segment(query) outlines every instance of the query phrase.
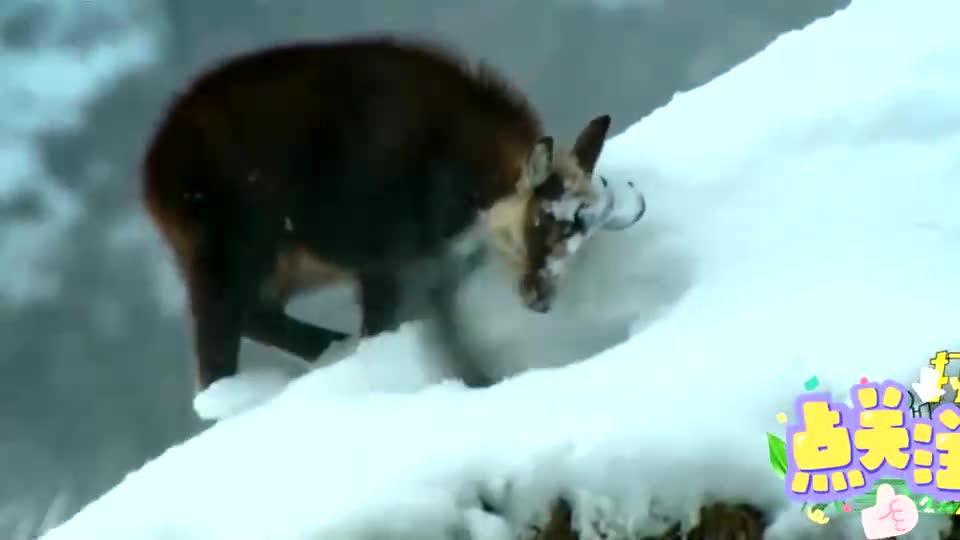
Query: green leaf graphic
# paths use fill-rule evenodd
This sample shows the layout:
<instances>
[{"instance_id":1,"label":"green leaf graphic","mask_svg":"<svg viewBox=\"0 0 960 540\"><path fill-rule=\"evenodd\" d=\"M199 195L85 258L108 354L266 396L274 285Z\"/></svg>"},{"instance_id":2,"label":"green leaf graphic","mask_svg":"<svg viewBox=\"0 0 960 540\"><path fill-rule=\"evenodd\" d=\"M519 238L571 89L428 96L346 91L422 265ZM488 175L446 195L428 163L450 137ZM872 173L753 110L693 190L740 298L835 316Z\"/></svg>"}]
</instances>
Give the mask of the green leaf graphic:
<instances>
[{"instance_id":1,"label":"green leaf graphic","mask_svg":"<svg viewBox=\"0 0 960 540\"><path fill-rule=\"evenodd\" d=\"M935 511L936 513L945 514L955 514L960 506L960 502L952 501L940 501L934 505Z\"/></svg>"},{"instance_id":2,"label":"green leaf graphic","mask_svg":"<svg viewBox=\"0 0 960 540\"><path fill-rule=\"evenodd\" d=\"M890 478L875 481L870 490L847 501L833 501L835 511L842 512L844 504L849 504L854 512L870 507L875 504L877 487L882 484L890 484L896 493L908 496L917 503L925 496L919 493L915 493L907 487L905 480ZM784 440L774 434L767 432L768 450L770 462L773 469L781 478L785 478L785 474L787 470L786 445ZM934 502L930 504L939 513L945 513L954 514L960 507L960 501L954 502ZM830 503L822 503L811 505L803 503L800 509L804 513L809 505L813 511L829 509Z\"/></svg>"},{"instance_id":3,"label":"green leaf graphic","mask_svg":"<svg viewBox=\"0 0 960 540\"><path fill-rule=\"evenodd\" d=\"M787 470L786 448L784 440L769 432L767 434L769 457L771 465L781 478L785 478L785 474Z\"/></svg>"}]
</instances>

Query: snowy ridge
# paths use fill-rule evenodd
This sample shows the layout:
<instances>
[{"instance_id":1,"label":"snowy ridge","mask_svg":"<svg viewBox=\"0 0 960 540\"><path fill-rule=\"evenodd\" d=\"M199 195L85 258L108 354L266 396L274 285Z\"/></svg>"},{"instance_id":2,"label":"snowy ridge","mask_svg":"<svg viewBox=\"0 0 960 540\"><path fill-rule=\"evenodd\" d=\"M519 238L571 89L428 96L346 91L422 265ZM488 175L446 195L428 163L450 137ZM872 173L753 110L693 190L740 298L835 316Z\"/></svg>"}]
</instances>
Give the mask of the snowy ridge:
<instances>
[{"instance_id":1,"label":"snowy ridge","mask_svg":"<svg viewBox=\"0 0 960 540\"><path fill-rule=\"evenodd\" d=\"M826 525L813 524L783 498L782 483L768 465L764 432L783 433L775 413L786 411L811 375L839 397L861 376L910 383L934 351L960 347L960 217L955 210L960 196L960 74L960 34L949 30L960 14L956 1L855 0L851 8L781 38L765 51L705 86L680 96L609 142L601 161L604 176L638 182L649 203L646 218L632 231L598 236L585 246L553 314L537 317L512 304L508 291L485 289L483 274L466 293L486 302L475 306L476 335L499 354L505 371L525 366L570 365L525 371L486 391L469 391L434 372L417 323L360 344L342 363L308 372L260 403L160 456L48 535L44 540L311 540L333 538L466 538L492 540L512 538L560 493L572 494L578 523L597 521L634 536L656 533L678 518L688 523L705 500L749 501L772 515L766 538L863 538L857 515L837 515ZM925 514L909 538L935 539L946 519ZM499 510L482 513L481 498Z\"/></svg>"}]
</instances>

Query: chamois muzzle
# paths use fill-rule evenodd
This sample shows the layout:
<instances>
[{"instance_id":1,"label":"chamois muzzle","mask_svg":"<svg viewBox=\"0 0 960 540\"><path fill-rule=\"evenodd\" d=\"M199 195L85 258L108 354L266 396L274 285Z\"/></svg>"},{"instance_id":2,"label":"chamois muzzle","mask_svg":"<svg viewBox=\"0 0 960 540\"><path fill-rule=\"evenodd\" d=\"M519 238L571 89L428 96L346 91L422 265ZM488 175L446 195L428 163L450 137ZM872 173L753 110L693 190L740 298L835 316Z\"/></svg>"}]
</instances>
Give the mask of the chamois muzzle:
<instances>
[{"instance_id":1,"label":"chamois muzzle","mask_svg":"<svg viewBox=\"0 0 960 540\"><path fill-rule=\"evenodd\" d=\"M612 192L605 188L601 192L601 198L597 204L585 205L578 209L575 214L575 219L580 222L589 234L597 230L605 227L606 222L610 219L615 207L615 200Z\"/></svg>"},{"instance_id":2,"label":"chamois muzzle","mask_svg":"<svg viewBox=\"0 0 960 540\"><path fill-rule=\"evenodd\" d=\"M601 228L608 231L618 231L626 229L637 223L645 215L646 205L644 196L635 186L633 182L620 183L616 186L606 183L606 189L609 194L611 208L606 215Z\"/></svg>"},{"instance_id":3,"label":"chamois muzzle","mask_svg":"<svg viewBox=\"0 0 960 540\"><path fill-rule=\"evenodd\" d=\"M555 279L553 276L549 276L545 270L540 272L526 275L521 283L521 295L526 306L533 311L539 313L547 313L551 309L556 292Z\"/></svg>"}]
</instances>

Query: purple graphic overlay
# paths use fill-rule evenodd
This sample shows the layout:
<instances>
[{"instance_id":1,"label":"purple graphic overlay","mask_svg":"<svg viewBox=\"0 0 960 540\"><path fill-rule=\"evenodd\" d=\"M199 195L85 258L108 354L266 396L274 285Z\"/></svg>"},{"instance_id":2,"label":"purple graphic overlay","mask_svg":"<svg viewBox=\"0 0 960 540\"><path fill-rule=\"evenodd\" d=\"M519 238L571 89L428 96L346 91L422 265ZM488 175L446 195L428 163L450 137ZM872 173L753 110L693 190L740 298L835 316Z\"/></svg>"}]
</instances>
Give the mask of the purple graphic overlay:
<instances>
[{"instance_id":1,"label":"purple graphic overlay","mask_svg":"<svg viewBox=\"0 0 960 540\"><path fill-rule=\"evenodd\" d=\"M914 472L909 481L910 488L939 500L960 501L960 410L953 403L945 403L935 408L931 423L932 433L931 443L925 444L915 442L916 451L922 449L931 452L933 456L932 467L923 467L915 464L914 470L919 471L927 469L932 471L932 481L925 484L917 481L924 473ZM925 433L915 433L913 438L924 438ZM915 431L925 431L922 427L915 426Z\"/></svg>"},{"instance_id":2,"label":"purple graphic overlay","mask_svg":"<svg viewBox=\"0 0 960 540\"><path fill-rule=\"evenodd\" d=\"M887 380L881 383L871 382L851 386L850 393L852 407L831 400L829 393L809 393L798 397L795 402L795 413L786 427L786 450L787 468L784 487L787 498L795 502L823 503L846 499L863 494L873 488L874 483L886 479L901 479L912 492L943 501L960 501L960 408L949 402L936 407L931 421L912 416L908 389L895 381Z\"/></svg>"},{"instance_id":3,"label":"purple graphic overlay","mask_svg":"<svg viewBox=\"0 0 960 540\"><path fill-rule=\"evenodd\" d=\"M916 421L910 410L907 388L894 381L888 379L882 383L867 383L851 387L850 394L853 405L848 427L853 435L854 449L854 461L852 469L860 469L869 488L877 480L894 478L910 482L913 478L913 430Z\"/></svg>"},{"instance_id":4,"label":"purple graphic overlay","mask_svg":"<svg viewBox=\"0 0 960 540\"><path fill-rule=\"evenodd\" d=\"M869 489L867 483L851 482L847 474L848 470L855 470L859 465L854 459L853 433L849 427L853 413L845 404L832 402L829 393L810 393L797 397L795 404L795 413L792 418L797 422L786 425L786 446L787 468L785 475L785 493L788 499L799 502L831 502Z\"/></svg>"},{"instance_id":5,"label":"purple graphic overlay","mask_svg":"<svg viewBox=\"0 0 960 540\"><path fill-rule=\"evenodd\" d=\"M913 492L931 496L935 499L942 500L935 488L935 472L939 464L939 458L935 443L937 432L942 430L935 420L927 420L920 418L915 420L912 433L913 447L912 471L907 478L907 487Z\"/></svg>"}]
</instances>

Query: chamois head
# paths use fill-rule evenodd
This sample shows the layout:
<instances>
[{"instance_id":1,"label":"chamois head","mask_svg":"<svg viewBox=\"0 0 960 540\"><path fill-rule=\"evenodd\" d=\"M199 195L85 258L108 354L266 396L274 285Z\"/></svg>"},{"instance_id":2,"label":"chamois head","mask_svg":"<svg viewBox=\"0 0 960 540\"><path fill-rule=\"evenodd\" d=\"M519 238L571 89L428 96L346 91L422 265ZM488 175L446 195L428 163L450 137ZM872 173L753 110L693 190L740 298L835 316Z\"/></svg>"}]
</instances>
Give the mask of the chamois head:
<instances>
[{"instance_id":1,"label":"chamois head","mask_svg":"<svg viewBox=\"0 0 960 540\"><path fill-rule=\"evenodd\" d=\"M549 312L556 292L557 283L570 259L585 240L600 229L619 229L626 225L612 223L609 219L614 203L613 197L606 187L606 181L594 174L594 168L603 147L611 118L604 114L585 125L570 151L559 148L548 135L539 139L529 153L514 195L492 206L488 220L495 248L511 260L519 282L518 292L527 307L539 313ZM638 209L635 222L644 210Z\"/></svg>"}]
</instances>

